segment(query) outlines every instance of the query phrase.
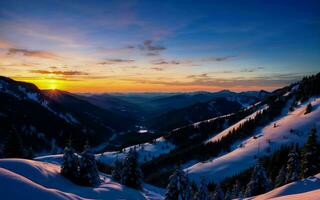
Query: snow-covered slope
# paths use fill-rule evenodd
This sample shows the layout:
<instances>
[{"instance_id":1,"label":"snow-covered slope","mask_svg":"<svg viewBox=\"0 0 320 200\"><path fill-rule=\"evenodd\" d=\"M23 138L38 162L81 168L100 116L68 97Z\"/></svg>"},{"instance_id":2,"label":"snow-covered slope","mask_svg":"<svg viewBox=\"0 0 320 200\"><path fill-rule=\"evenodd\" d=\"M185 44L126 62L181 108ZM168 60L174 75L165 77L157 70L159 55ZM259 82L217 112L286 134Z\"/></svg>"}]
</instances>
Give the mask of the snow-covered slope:
<instances>
[{"instance_id":1,"label":"snow-covered slope","mask_svg":"<svg viewBox=\"0 0 320 200\"><path fill-rule=\"evenodd\" d=\"M247 120L255 118L255 117L258 113L263 111L264 110L268 108L268 106L264 105L266 106L264 106L260 109L254 112L250 115L244 118L238 122L231 126L226 129L220 133L211 138L206 141L206 143L210 142L214 142L219 140L223 137L227 135L231 130L236 129Z\"/></svg>"},{"instance_id":2,"label":"snow-covered slope","mask_svg":"<svg viewBox=\"0 0 320 200\"><path fill-rule=\"evenodd\" d=\"M117 199L160 199L163 197L157 192L164 192L157 189L155 193L155 188L147 185L145 186L143 191L138 191L124 186L111 180L107 175L101 174L100 176L103 180L102 184L96 187L84 187L76 185L59 174L60 166L54 164L36 161L21 159L0 159L0 183L1 199L4 200L33 199L44 199L48 200L59 199L110 199L110 200Z\"/></svg>"},{"instance_id":3,"label":"snow-covered slope","mask_svg":"<svg viewBox=\"0 0 320 200\"><path fill-rule=\"evenodd\" d=\"M257 196L249 198L247 199L250 200L264 200L268 199L287 200L319 200L320 198L320 173L313 177L290 183L283 186L275 189L267 193Z\"/></svg>"},{"instance_id":4,"label":"snow-covered slope","mask_svg":"<svg viewBox=\"0 0 320 200\"><path fill-rule=\"evenodd\" d=\"M152 143L145 143L132 146L125 148L120 152L121 151L105 152L100 154L96 154L96 159L108 165L113 165L116 159L120 159L119 160L123 159L130 150L131 149L135 148L139 155L139 162L141 163L150 160L159 156L163 154L169 153L171 150L175 148L175 145L166 140L162 137L161 137L157 139ZM47 162L51 163L60 164L62 160L62 154L59 154L55 155L50 155L33 158L36 160Z\"/></svg>"},{"instance_id":5,"label":"snow-covered slope","mask_svg":"<svg viewBox=\"0 0 320 200\"><path fill-rule=\"evenodd\" d=\"M156 142L151 143L147 143L131 146L126 148L121 151L123 152L105 152L96 156L96 159L101 161L102 162L107 164L112 165L116 159L123 159L130 150L131 149L135 148L139 155L139 162L144 162L150 160L163 154L168 153L173 149L175 148L175 145L166 140L162 137L159 138L154 141Z\"/></svg>"},{"instance_id":6,"label":"snow-covered slope","mask_svg":"<svg viewBox=\"0 0 320 200\"><path fill-rule=\"evenodd\" d=\"M226 154L214 159L198 163L190 167L185 169L189 173L189 177L197 181L198 181L200 177L205 177L211 181L220 181L227 177L234 175L252 166L256 163L256 159L254 157L267 154L275 150L284 144L297 143L304 144L310 130L313 126L319 130L320 126L320 98L310 98L309 101L301 105L292 112L286 111L283 115L264 127L257 129L255 133L255 136L242 141L241 146L239 146L229 153ZM306 106L310 101L313 107L313 111L306 115L304 114ZM274 128L274 122L278 126Z\"/></svg>"}]
</instances>

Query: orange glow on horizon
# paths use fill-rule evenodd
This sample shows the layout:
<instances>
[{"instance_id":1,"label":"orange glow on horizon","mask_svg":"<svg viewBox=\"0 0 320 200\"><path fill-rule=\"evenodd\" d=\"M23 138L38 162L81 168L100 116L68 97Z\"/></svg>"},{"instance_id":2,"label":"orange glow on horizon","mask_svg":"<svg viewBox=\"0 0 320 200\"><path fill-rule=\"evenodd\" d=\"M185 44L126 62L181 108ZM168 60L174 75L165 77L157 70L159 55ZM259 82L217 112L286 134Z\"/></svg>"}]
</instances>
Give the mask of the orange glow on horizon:
<instances>
[{"instance_id":1,"label":"orange glow on horizon","mask_svg":"<svg viewBox=\"0 0 320 200\"><path fill-rule=\"evenodd\" d=\"M136 83L131 81L113 80L104 79L90 80L74 80L76 81L68 80L51 79L43 78L13 78L16 80L34 83L39 89L50 90L62 90L70 92L79 93L95 93L122 92L126 93L135 92L183 92L206 91L218 91L227 89L238 92L244 91L265 90L270 91L274 90L274 87L270 87L252 86L248 87L234 86L229 88L216 86L191 85L185 86L171 84L169 88L168 85L160 84Z\"/></svg>"}]
</instances>

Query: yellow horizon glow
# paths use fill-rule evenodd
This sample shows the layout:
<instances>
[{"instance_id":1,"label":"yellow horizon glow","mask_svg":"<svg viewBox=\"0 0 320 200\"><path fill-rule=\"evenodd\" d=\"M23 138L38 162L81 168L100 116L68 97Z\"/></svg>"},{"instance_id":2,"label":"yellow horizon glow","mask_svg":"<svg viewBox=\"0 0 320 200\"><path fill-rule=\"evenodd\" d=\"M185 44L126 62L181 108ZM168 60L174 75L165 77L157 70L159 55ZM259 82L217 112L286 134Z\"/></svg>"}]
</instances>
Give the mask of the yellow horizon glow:
<instances>
[{"instance_id":1,"label":"yellow horizon glow","mask_svg":"<svg viewBox=\"0 0 320 200\"><path fill-rule=\"evenodd\" d=\"M173 85L169 87L166 85L158 84L138 83L134 83L130 81L125 81L113 79L84 80L79 80L75 81L69 80L61 80L42 78L19 78L13 78L18 81L29 82L35 84L39 89L46 90L61 90L76 93L112 93L121 92L125 93L146 92L183 92L206 91L213 91L211 92L227 89L238 92L243 91L255 90L259 90L263 89L268 91L272 91L275 87L266 87L262 88L259 86L252 86L248 87L234 86L229 88L218 86L211 86L191 85L187 86Z\"/></svg>"}]
</instances>

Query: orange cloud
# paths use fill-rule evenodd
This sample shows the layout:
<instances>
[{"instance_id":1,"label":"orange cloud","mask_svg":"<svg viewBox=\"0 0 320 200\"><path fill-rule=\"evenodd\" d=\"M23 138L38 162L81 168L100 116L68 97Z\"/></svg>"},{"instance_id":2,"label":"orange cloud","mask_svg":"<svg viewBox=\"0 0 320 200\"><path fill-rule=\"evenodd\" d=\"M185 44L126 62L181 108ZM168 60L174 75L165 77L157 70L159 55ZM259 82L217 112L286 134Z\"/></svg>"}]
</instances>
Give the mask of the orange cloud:
<instances>
[{"instance_id":1,"label":"orange cloud","mask_svg":"<svg viewBox=\"0 0 320 200\"><path fill-rule=\"evenodd\" d=\"M40 70L30 70L31 73L46 74L64 75L68 76L79 75L89 75L88 73L79 71L56 71Z\"/></svg>"}]
</instances>

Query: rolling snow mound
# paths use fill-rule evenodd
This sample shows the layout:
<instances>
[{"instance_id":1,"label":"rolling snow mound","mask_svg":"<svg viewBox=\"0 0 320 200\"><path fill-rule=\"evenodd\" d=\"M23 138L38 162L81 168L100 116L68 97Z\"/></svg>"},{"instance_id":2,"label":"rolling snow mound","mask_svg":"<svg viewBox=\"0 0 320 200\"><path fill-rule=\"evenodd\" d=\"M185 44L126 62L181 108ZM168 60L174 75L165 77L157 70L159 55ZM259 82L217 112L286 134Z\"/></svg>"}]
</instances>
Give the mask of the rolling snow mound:
<instances>
[{"instance_id":1,"label":"rolling snow mound","mask_svg":"<svg viewBox=\"0 0 320 200\"><path fill-rule=\"evenodd\" d=\"M103 181L103 183L95 187L87 187L76 185L59 174L60 170L60 166L55 164L29 160L21 159L0 159L0 195L1 200L11 200L30 199L35 200L39 199L54 200L61 200L59 199L68 200L101 199L108 199L112 200L123 199L133 199L137 200L142 199L162 199L161 195L156 192L162 192L158 189L155 193L156 188L146 185L142 191L135 190L122 185L111 180L109 176L102 174L100 176Z\"/></svg>"}]
</instances>

